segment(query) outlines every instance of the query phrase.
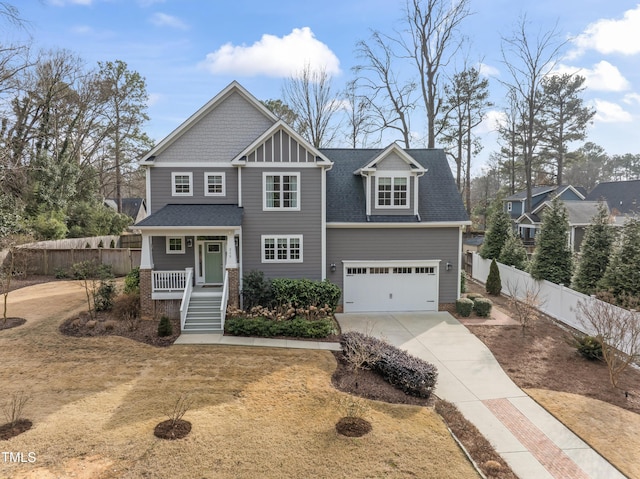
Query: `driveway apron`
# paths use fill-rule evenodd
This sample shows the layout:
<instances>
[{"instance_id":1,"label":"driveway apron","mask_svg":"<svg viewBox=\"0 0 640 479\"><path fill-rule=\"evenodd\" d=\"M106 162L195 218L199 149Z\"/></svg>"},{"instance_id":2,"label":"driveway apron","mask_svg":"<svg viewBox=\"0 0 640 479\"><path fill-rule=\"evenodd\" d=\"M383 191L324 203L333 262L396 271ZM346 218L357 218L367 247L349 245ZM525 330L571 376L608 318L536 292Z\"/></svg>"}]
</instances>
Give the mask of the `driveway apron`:
<instances>
[{"instance_id":1,"label":"driveway apron","mask_svg":"<svg viewBox=\"0 0 640 479\"><path fill-rule=\"evenodd\" d=\"M452 403L478 428L521 479L556 479L589 478L625 479L623 475L590 447L539 405L511 381L488 348L462 324L446 312L422 313L382 313L336 314L343 332L354 330L377 337L437 366L439 373L436 391L437 396Z\"/></svg>"}]
</instances>

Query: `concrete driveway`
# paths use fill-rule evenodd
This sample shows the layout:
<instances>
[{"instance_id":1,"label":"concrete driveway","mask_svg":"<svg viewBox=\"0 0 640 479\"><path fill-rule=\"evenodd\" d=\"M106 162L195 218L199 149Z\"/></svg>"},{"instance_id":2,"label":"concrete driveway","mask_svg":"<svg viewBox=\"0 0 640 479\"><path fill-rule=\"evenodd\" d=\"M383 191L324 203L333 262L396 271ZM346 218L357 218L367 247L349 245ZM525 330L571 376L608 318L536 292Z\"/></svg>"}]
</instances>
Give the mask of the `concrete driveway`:
<instances>
[{"instance_id":1,"label":"concrete driveway","mask_svg":"<svg viewBox=\"0 0 640 479\"><path fill-rule=\"evenodd\" d=\"M335 314L343 331L355 330L381 338L398 347L437 366L439 374L436 390L437 396L455 404L458 408L486 437L521 479L570 478L592 478L625 479L616 469L515 385L502 369L488 348L462 324L446 312L428 313L365 313Z\"/></svg>"}]
</instances>

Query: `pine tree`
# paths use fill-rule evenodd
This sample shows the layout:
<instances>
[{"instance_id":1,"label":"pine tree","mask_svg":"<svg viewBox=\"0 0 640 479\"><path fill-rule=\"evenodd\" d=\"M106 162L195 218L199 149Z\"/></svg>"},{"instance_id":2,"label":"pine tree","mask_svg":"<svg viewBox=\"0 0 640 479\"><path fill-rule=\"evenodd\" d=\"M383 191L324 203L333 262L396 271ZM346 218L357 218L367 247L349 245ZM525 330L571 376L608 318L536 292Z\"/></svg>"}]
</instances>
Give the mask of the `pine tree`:
<instances>
[{"instance_id":1,"label":"pine tree","mask_svg":"<svg viewBox=\"0 0 640 479\"><path fill-rule=\"evenodd\" d=\"M627 219L623 228L621 237L618 242L614 247L612 256L604 276L599 284L601 288L609 290L619 301L626 295L640 297L640 218L636 217L631 217Z\"/></svg>"},{"instance_id":2,"label":"pine tree","mask_svg":"<svg viewBox=\"0 0 640 479\"><path fill-rule=\"evenodd\" d=\"M537 280L546 280L558 284L570 284L573 266L572 261L572 254L568 242L567 236L569 228L567 211L563 202L556 196L543 214L542 224L531 266L531 276Z\"/></svg>"},{"instance_id":3,"label":"pine tree","mask_svg":"<svg viewBox=\"0 0 640 479\"><path fill-rule=\"evenodd\" d=\"M512 229L510 229L506 240L501 251L498 261L506 265L514 266L516 268L525 271L528 261L528 257L527 252L520 238L516 236L516 235Z\"/></svg>"},{"instance_id":4,"label":"pine tree","mask_svg":"<svg viewBox=\"0 0 640 479\"><path fill-rule=\"evenodd\" d=\"M481 257L488 259L498 258L508 236L509 231L511 228L511 221L507 212L502 209L496 209L491 216L490 224L484 239L484 243L480 252Z\"/></svg>"},{"instance_id":5,"label":"pine tree","mask_svg":"<svg viewBox=\"0 0 640 479\"><path fill-rule=\"evenodd\" d=\"M603 277L609 264L614 238L614 232L613 228L609 223L609 213L607 208L604 203L600 203L596 215L592 218L591 225L587 227L584 240L582 243L580 261L578 264L576 273L573 280L572 287L577 291L590 295L596 292L598 283Z\"/></svg>"},{"instance_id":6,"label":"pine tree","mask_svg":"<svg viewBox=\"0 0 640 479\"><path fill-rule=\"evenodd\" d=\"M496 260L494 258L491 263L488 277L485 285L487 293L496 296L500 295L502 287L500 275Z\"/></svg>"}]
</instances>

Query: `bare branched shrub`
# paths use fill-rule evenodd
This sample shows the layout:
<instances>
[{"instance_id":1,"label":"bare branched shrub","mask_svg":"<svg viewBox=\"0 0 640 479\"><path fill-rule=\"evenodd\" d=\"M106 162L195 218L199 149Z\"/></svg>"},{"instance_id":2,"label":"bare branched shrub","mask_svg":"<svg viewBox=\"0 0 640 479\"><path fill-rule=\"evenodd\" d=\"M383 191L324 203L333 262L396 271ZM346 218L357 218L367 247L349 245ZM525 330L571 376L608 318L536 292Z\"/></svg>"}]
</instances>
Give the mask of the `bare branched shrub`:
<instances>
[{"instance_id":1,"label":"bare branched shrub","mask_svg":"<svg viewBox=\"0 0 640 479\"><path fill-rule=\"evenodd\" d=\"M354 371L371 369L376 365L383 355L382 342L374 338L369 334L365 334L353 331L342 334L341 344L345 360L350 364Z\"/></svg>"},{"instance_id":2,"label":"bare branched shrub","mask_svg":"<svg viewBox=\"0 0 640 479\"><path fill-rule=\"evenodd\" d=\"M193 401L189 393L181 393L176 399L173 404L172 409L165 411L165 413L168 417L172 427L175 427L178 422L182 420L183 417L186 413L191 408Z\"/></svg>"},{"instance_id":3,"label":"bare branched shrub","mask_svg":"<svg viewBox=\"0 0 640 479\"><path fill-rule=\"evenodd\" d=\"M22 418L24 408L31 398L28 394L23 391L19 391L10 395L3 408L3 413L8 424L13 428Z\"/></svg>"},{"instance_id":4,"label":"bare branched shrub","mask_svg":"<svg viewBox=\"0 0 640 479\"><path fill-rule=\"evenodd\" d=\"M139 321L139 317L133 312L128 311L121 314L122 320L126 326L128 330L132 332L138 330Z\"/></svg>"},{"instance_id":5,"label":"bare branched shrub","mask_svg":"<svg viewBox=\"0 0 640 479\"><path fill-rule=\"evenodd\" d=\"M507 284L507 290L510 297L510 305L516 317L515 319L520 323L524 337L526 334L526 330L530 325L534 321L539 317L539 308L544 304L540 295L540 288L539 284L530 287L522 286L519 281L513 282L509 281Z\"/></svg>"},{"instance_id":6,"label":"bare branched shrub","mask_svg":"<svg viewBox=\"0 0 640 479\"><path fill-rule=\"evenodd\" d=\"M609 293L602 293L599 300L594 296L587 300L579 301L577 307L578 319L587 330L596 337L602 347L602 356L608 368L611 385L616 388L622 372L632 363L640 359L640 313L635 310L627 310L614 305L615 298ZM632 303L631 299L626 299L627 304ZM636 299L635 304L639 304Z\"/></svg>"},{"instance_id":7,"label":"bare branched shrub","mask_svg":"<svg viewBox=\"0 0 640 479\"><path fill-rule=\"evenodd\" d=\"M346 395L341 397L338 402L338 407L343 417L356 418L364 418L369 410L369 406L364 399L354 396L350 395Z\"/></svg>"}]
</instances>

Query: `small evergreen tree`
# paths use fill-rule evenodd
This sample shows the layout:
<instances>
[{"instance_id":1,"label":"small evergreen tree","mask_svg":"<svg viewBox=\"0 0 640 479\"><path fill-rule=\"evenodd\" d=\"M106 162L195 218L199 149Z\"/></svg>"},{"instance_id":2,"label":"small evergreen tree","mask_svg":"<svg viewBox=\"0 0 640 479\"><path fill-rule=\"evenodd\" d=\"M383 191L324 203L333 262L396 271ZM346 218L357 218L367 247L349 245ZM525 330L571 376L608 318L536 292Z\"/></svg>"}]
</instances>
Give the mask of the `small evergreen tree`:
<instances>
[{"instance_id":1,"label":"small evergreen tree","mask_svg":"<svg viewBox=\"0 0 640 479\"><path fill-rule=\"evenodd\" d=\"M504 209L496 209L491 216L489 226L480 253L481 257L488 259L498 258L508 236L509 230L512 229L510 217Z\"/></svg>"},{"instance_id":2,"label":"small evergreen tree","mask_svg":"<svg viewBox=\"0 0 640 479\"><path fill-rule=\"evenodd\" d=\"M558 284L570 284L573 266L572 256L567 237L569 227L567 210L563 202L556 196L551 202L550 207L544 211L541 228L531 266L531 276L537 280L546 280Z\"/></svg>"},{"instance_id":3,"label":"small evergreen tree","mask_svg":"<svg viewBox=\"0 0 640 479\"><path fill-rule=\"evenodd\" d=\"M609 223L609 213L607 208L604 203L600 203L596 215L592 218L591 225L587 227L584 240L582 243L580 260L578 264L576 273L573 279L572 287L577 291L590 295L596 293L598 283L603 277L609 264L615 234L613 228Z\"/></svg>"},{"instance_id":4,"label":"small evergreen tree","mask_svg":"<svg viewBox=\"0 0 640 479\"><path fill-rule=\"evenodd\" d=\"M506 265L513 266L520 270L525 270L528 262L528 257L527 252L520 238L516 235L512 229L510 229L500 254L498 261Z\"/></svg>"},{"instance_id":5,"label":"small evergreen tree","mask_svg":"<svg viewBox=\"0 0 640 479\"><path fill-rule=\"evenodd\" d=\"M599 284L602 289L608 290L614 295L617 300L622 300L625 296L640 297L640 218L636 217L630 217L625 222L620 239L614 247L612 255L604 276Z\"/></svg>"},{"instance_id":6,"label":"small evergreen tree","mask_svg":"<svg viewBox=\"0 0 640 479\"><path fill-rule=\"evenodd\" d=\"M491 263L488 278L487 276L486 289L487 293L496 296L500 295L502 287L499 269L495 257Z\"/></svg>"},{"instance_id":7,"label":"small evergreen tree","mask_svg":"<svg viewBox=\"0 0 640 479\"><path fill-rule=\"evenodd\" d=\"M163 315L160 320L158 327L158 336L163 337L169 336L173 334L173 328L170 320L167 316Z\"/></svg>"}]
</instances>

